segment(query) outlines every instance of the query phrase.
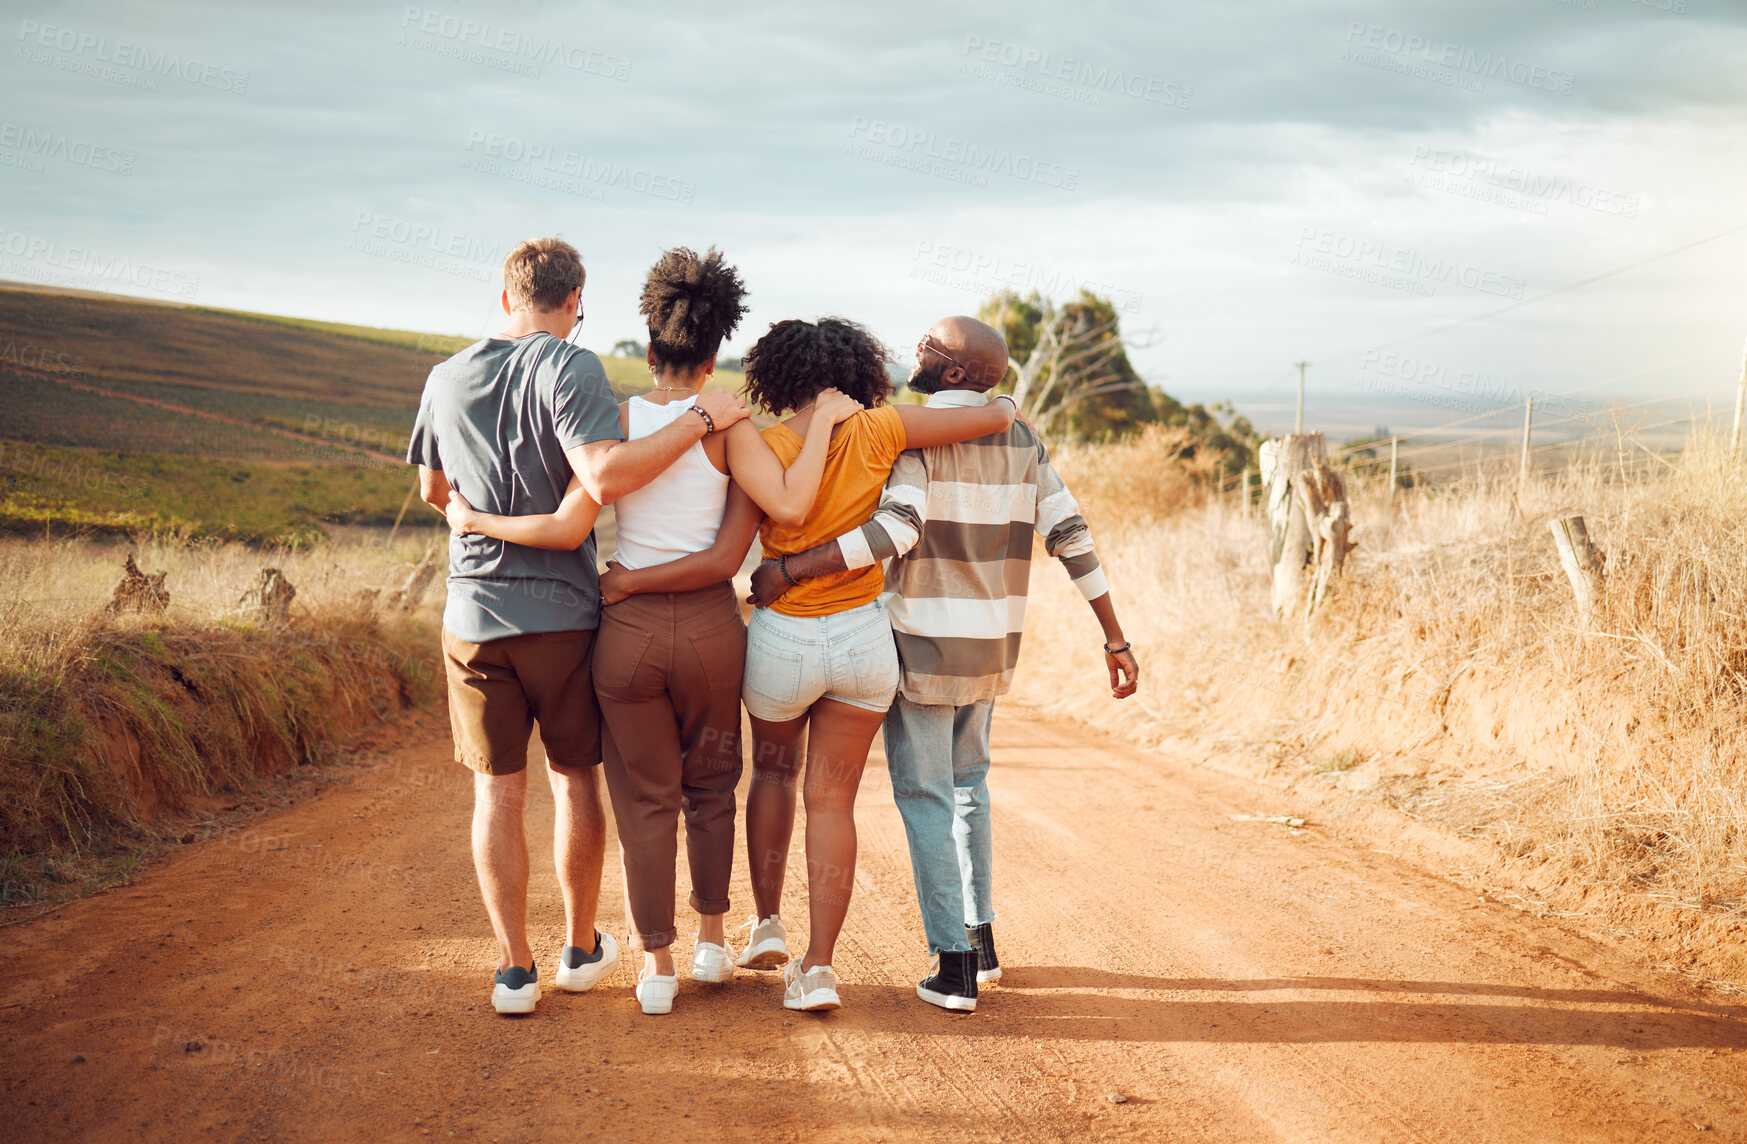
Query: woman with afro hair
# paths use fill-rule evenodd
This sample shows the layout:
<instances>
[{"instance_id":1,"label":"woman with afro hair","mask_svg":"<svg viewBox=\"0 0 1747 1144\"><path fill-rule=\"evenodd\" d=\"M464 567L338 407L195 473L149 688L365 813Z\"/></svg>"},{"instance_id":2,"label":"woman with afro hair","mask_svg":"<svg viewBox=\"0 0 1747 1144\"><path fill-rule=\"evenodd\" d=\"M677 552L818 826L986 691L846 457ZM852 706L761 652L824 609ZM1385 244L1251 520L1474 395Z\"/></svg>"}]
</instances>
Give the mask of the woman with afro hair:
<instances>
[{"instance_id":1,"label":"woman with afro hair","mask_svg":"<svg viewBox=\"0 0 1747 1144\"><path fill-rule=\"evenodd\" d=\"M783 1005L790 1009L825 1010L841 1005L831 959L849 904L856 859L855 798L871 742L896 694L900 669L889 617L880 599L884 578L880 564L799 582L787 574L786 557L837 537L872 517L897 456L905 450L958 443L1008 429L1017 410L1010 400L959 409L889 404L888 353L865 329L841 318L779 321L746 353L747 396L774 414L791 416L762 432L784 463L797 461L825 413L826 394L840 391L867 407L833 429L820 490L810 512L799 523L772 518L762 525L763 555L783 569L789 588L769 607L758 607L750 621L743 696L754 735L754 775L747 803L747 848L757 911L740 965L755 969L785 965ZM798 784L807 809L808 946L803 956L790 961L780 906Z\"/></svg>"},{"instance_id":2,"label":"woman with afro hair","mask_svg":"<svg viewBox=\"0 0 1747 1144\"><path fill-rule=\"evenodd\" d=\"M834 426L862 409L860 402L823 387L793 443L780 457L748 420L709 433L654 481L616 501L616 553L601 581L603 609L593 659L594 682L602 714L603 767L622 849L628 917L646 957L635 992L644 1013L670 1013L679 983L674 961L677 822L683 811L692 888L690 904L700 917L689 976L696 981L725 982L736 969L724 930L734 849L735 789L742 771L740 699L746 640L731 579L744 560L762 520L797 528L806 520L821 485ZM645 437L684 416L709 416L694 404L699 391L712 379L717 352L745 313L743 286L736 270L713 248L705 256L678 247L663 254L648 274L640 302L650 335L646 361L656 386L621 405L621 423L628 440ZM565 549L581 546L593 528L600 508L574 483L556 514L510 518L476 512L458 494L449 503L451 528L535 547Z\"/></svg>"}]
</instances>

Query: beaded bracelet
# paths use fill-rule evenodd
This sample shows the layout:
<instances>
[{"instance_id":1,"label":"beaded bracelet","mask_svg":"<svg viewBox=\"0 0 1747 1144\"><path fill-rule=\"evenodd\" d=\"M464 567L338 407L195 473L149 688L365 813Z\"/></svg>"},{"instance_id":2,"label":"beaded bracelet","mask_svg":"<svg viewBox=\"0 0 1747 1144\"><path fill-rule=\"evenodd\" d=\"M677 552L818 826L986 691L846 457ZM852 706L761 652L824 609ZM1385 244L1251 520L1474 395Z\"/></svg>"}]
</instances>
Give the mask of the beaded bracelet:
<instances>
[{"instance_id":1,"label":"beaded bracelet","mask_svg":"<svg viewBox=\"0 0 1747 1144\"><path fill-rule=\"evenodd\" d=\"M787 567L788 554L784 554L778 559L779 571L789 585L795 587L799 587L799 582L792 576Z\"/></svg>"},{"instance_id":2,"label":"beaded bracelet","mask_svg":"<svg viewBox=\"0 0 1747 1144\"><path fill-rule=\"evenodd\" d=\"M694 405L689 408L701 417L702 417L706 425L706 435L714 433L716 429L713 419L708 412L700 407Z\"/></svg>"},{"instance_id":3,"label":"beaded bracelet","mask_svg":"<svg viewBox=\"0 0 1747 1144\"><path fill-rule=\"evenodd\" d=\"M1116 655L1130 651L1132 645L1131 641L1125 643L1119 648L1111 648L1107 641L1103 645L1103 649L1107 654Z\"/></svg>"}]
</instances>

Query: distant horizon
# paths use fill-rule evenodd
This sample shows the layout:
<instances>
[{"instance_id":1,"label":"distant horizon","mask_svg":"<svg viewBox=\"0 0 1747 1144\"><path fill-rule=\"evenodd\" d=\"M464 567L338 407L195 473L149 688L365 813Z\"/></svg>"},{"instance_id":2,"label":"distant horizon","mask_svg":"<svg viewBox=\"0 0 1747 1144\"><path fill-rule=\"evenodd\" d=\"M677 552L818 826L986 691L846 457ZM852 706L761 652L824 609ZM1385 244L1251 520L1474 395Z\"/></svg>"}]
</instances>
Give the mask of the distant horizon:
<instances>
[{"instance_id":1,"label":"distant horizon","mask_svg":"<svg viewBox=\"0 0 1747 1144\"><path fill-rule=\"evenodd\" d=\"M1570 441L1592 433L1608 420L1611 401L1599 397L1550 395L1482 377L1464 375L1434 379L1417 397L1406 395L1407 383L1393 380L1394 391L1367 395L1321 394L1308 384L1304 428L1344 444L1365 438L1418 438L1432 443L1478 439L1513 449L1522 432L1522 397L1536 396L1535 440L1541 443ZM40 293L192 309L270 320L304 322L434 338L475 340L483 336L394 326L365 326L304 315L240 310L198 302L168 301L109 291L74 288L0 278L0 290ZM1255 401L1220 396L1196 397L1147 383L1186 405L1225 406L1246 419L1265 437L1292 432L1295 400ZM1714 405L1699 419L1693 397L1685 394L1685 406L1655 402L1663 408L1649 432L1661 450L1686 437L1700 422L1714 428L1733 413L1733 404ZM583 344L604 358L613 356L611 343L599 346L585 338ZM1688 419L1670 427L1662 417L1676 417L1685 409ZM738 359L724 348L720 360Z\"/></svg>"}]
</instances>

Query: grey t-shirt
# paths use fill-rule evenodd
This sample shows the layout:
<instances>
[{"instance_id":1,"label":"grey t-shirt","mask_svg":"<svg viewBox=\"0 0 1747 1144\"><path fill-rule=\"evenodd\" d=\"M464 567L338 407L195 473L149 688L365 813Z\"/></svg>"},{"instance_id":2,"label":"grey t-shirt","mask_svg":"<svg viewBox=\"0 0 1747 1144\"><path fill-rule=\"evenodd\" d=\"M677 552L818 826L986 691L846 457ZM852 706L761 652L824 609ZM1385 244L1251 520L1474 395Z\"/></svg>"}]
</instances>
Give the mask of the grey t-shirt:
<instances>
[{"instance_id":1,"label":"grey t-shirt","mask_svg":"<svg viewBox=\"0 0 1747 1144\"><path fill-rule=\"evenodd\" d=\"M516 339L482 339L432 369L424 389L407 456L408 462L443 471L451 485L479 510L502 515L535 515L555 512L573 475L564 451L589 442L622 439L618 405L597 355L543 332ZM458 638L475 644L519 634L595 629L599 622L599 590L594 536L574 551L541 550L477 535L451 538L445 626Z\"/></svg>"}]
</instances>

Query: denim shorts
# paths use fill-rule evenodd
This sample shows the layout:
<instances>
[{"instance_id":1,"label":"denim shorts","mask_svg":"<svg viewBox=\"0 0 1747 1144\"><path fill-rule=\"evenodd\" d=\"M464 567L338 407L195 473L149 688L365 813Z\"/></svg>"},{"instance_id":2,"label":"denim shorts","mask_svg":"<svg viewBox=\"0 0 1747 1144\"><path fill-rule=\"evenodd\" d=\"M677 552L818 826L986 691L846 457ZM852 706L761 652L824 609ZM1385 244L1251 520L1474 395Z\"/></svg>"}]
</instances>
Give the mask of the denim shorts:
<instances>
[{"instance_id":1,"label":"denim shorts","mask_svg":"<svg viewBox=\"0 0 1747 1144\"><path fill-rule=\"evenodd\" d=\"M882 713L891 706L899 681L899 664L888 612L878 600L840 613L816 617L793 617L765 608L756 609L749 625L742 702L750 715L766 722L785 722L802 716L820 697Z\"/></svg>"}]
</instances>

